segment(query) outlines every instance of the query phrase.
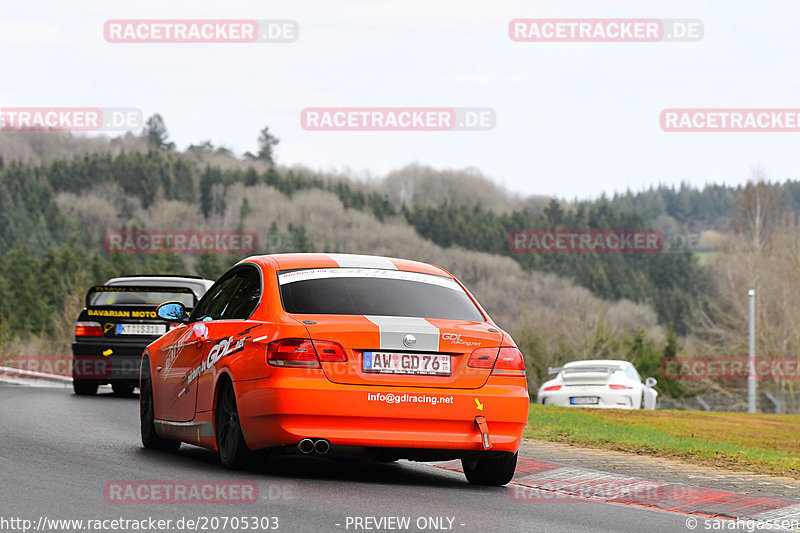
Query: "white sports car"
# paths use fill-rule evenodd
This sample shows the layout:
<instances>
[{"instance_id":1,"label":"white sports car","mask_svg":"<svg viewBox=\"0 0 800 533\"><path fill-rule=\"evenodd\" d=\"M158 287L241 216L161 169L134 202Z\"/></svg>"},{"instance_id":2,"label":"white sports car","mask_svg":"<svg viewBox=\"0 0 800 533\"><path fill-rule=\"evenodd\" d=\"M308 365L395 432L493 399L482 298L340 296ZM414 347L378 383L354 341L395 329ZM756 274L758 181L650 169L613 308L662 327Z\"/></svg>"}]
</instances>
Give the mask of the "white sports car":
<instances>
[{"instance_id":1,"label":"white sports car","mask_svg":"<svg viewBox=\"0 0 800 533\"><path fill-rule=\"evenodd\" d=\"M630 362L617 360L586 360L567 363L562 367L549 369L550 374L558 373L555 378L546 382L540 387L537 397L539 403L548 405L630 409L658 409L658 392L652 388L657 384L655 378L649 377L643 383L639 374Z\"/></svg>"}]
</instances>

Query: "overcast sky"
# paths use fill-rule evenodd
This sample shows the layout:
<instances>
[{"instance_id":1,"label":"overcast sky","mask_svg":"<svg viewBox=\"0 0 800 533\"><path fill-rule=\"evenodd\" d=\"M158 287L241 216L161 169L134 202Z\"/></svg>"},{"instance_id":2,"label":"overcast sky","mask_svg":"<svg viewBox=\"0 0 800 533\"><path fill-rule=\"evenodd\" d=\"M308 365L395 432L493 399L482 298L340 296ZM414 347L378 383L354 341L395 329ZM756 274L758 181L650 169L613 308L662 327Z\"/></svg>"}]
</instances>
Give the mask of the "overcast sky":
<instances>
[{"instance_id":1,"label":"overcast sky","mask_svg":"<svg viewBox=\"0 0 800 533\"><path fill-rule=\"evenodd\" d=\"M280 163L379 176L413 162L442 169L473 167L515 192L581 198L662 184L744 183L758 164L772 180L796 179L800 173L800 133L666 133L659 127L659 113L666 108L800 108L800 1L505 1L268 1L52 1L5 2L0 27L0 107L49 106L137 107L146 115L161 113L179 149L206 139L237 152L254 151L259 130L266 125L281 141L276 156ZM490 131L410 132L305 132L299 121L304 107L340 107L478 107L495 109L498 124ZM295 19L301 32L294 43L207 44L115 44L104 41L103 24L108 19ZM511 18L691 18L703 21L704 38L696 42L604 43L513 43L507 29Z\"/></svg>"}]
</instances>

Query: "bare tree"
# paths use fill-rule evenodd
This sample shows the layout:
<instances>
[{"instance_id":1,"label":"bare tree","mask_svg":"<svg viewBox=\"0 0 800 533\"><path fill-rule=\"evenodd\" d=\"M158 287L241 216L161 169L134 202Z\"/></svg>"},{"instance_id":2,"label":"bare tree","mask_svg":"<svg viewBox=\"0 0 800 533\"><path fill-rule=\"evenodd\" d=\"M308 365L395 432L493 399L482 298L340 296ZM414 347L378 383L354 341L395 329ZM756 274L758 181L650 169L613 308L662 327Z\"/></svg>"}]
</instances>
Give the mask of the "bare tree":
<instances>
[{"instance_id":1,"label":"bare tree","mask_svg":"<svg viewBox=\"0 0 800 533\"><path fill-rule=\"evenodd\" d=\"M781 217L780 212L781 208L779 188L765 180L765 176L762 167L753 167L751 178L745 187L739 206L734 218L733 227L734 231L750 242L756 252L760 253L769 241L772 233Z\"/></svg>"}]
</instances>

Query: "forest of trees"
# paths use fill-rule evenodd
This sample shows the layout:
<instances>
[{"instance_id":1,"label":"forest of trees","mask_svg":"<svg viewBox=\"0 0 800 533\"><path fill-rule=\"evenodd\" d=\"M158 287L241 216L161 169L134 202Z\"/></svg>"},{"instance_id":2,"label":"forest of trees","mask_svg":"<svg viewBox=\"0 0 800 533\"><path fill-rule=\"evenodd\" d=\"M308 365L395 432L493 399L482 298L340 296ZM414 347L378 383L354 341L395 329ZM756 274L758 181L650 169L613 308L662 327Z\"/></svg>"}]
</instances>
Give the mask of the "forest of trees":
<instances>
[{"instance_id":1,"label":"forest of trees","mask_svg":"<svg viewBox=\"0 0 800 533\"><path fill-rule=\"evenodd\" d=\"M662 324L671 325L681 335L689 333L692 308L701 304L708 289L707 281L696 257L686 248L655 254L523 254L512 252L507 241L510 231L521 229L640 229L648 227L635 211L615 209L607 199L601 199L595 202L582 202L571 206L567 211L554 199L541 215L533 216L527 210L500 214L481 208L479 204L472 206L443 203L437 206L416 206L412 209L403 208L406 219L423 236L445 247L454 245L495 254L513 256L525 269L551 272L571 279L600 297L609 300L627 299L652 305L656 310Z\"/></svg>"},{"instance_id":2,"label":"forest of trees","mask_svg":"<svg viewBox=\"0 0 800 533\"><path fill-rule=\"evenodd\" d=\"M508 245L508 233L516 229L549 228L584 228L597 229L646 227L643 219L634 211L618 210L606 199L572 205L567 211L554 199L538 217L525 210L501 214L481 207L445 202L436 206L397 206L377 191L368 192L348 181L327 179L290 170L280 172L272 166L260 173L253 168L224 170L206 165L203 169L178 154L152 150L144 153L98 154L36 166L14 162L0 170L0 182L7 193L0 202L0 251L4 252L19 244L26 244L29 250L49 250L70 236L89 251L97 248L97 242L80 235L79 227L63 216L55 204L55 195L62 193L82 194L105 185L117 186L127 197L137 199L144 209L161 200L197 204L204 218L209 219L226 210L226 189L237 183L249 187L263 184L289 196L300 190L318 189L334 193L346 208L369 212L381 221L400 215L423 237L445 248L453 246L493 254L513 256L525 269L551 272L571 279L603 299L614 301L622 298L653 305L663 325L672 324L678 334L687 334L692 306L700 302L706 289L701 267L690 252L677 250L673 253L628 255L610 254L513 254ZM113 258L112 270L121 272L146 266L142 264L119 264L127 259ZM178 271L184 268L180 257L168 256L172 263L159 266Z\"/></svg>"},{"instance_id":3,"label":"forest of trees","mask_svg":"<svg viewBox=\"0 0 800 533\"><path fill-rule=\"evenodd\" d=\"M75 157L0 158L0 334L0 355L14 350L24 338L52 339L51 350L63 349L86 287L117 275L148 273L194 273L213 279L241 257L222 255L110 255L102 249L102 235L109 229L219 229L256 231L263 253L290 251L332 251L406 256L442 265L467 283L498 322L513 333L528 357L532 385L546 378L546 367L585 357L619 357L635 361L643 373L657 375L660 358L687 351L712 353L742 351L740 288L755 284L764 291L767 270L792 289L799 276L793 262L800 264L797 217L800 212L800 181L771 184L763 181L746 186L662 187L587 202L513 196L473 171L462 173L413 166L369 182L275 165L273 149L277 142L266 127L261 133L262 150L241 160L207 142L178 153L163 131L157 136L144 136L141 149L134 139L108 143L106 151L95 148ZM508 233L517 229L652 228L664 223L665 217L680 229L715 228L728 238L721 255L704 264L685 246L654 254L514 254L508 247ZM759 334L781 356L800 348L800 331L793 330L790 305L763 308L771 324ZM675 382L662 384L662 390L676 395L681 390Z\"/></svg>"}]
</instances>

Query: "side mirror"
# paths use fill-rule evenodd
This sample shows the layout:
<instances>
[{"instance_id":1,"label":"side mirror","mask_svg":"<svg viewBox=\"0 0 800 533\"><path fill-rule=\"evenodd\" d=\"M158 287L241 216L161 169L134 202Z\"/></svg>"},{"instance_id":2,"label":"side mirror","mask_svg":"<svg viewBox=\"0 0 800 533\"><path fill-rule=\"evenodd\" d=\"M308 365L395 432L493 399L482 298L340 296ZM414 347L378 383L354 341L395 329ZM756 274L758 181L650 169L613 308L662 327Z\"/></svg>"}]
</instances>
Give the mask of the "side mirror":
<instances>
[{"instance_id":1,"label":"side mirror","mask_svg":"<svg viewBox=\"0 0 800 533\"><path fill-rule=\"evenodd\" d=\"M657 380L656 379L652 377L648 377L645 381L645 386L648 387L652 388L653 387L657 384Z\"/></svg>"},{"instance_id":2,"label":"side mirror","mask_svg":"<svg viewBox=\"0 0 800 533\"><path fill-rule=\"evenodd\" d=\"M184 322L188 317L188 313L186 312L186 308L182 302L166 302L159 305L156 309L156 315L163 320L173 322Z\"/></svg>"}]
</instances>

